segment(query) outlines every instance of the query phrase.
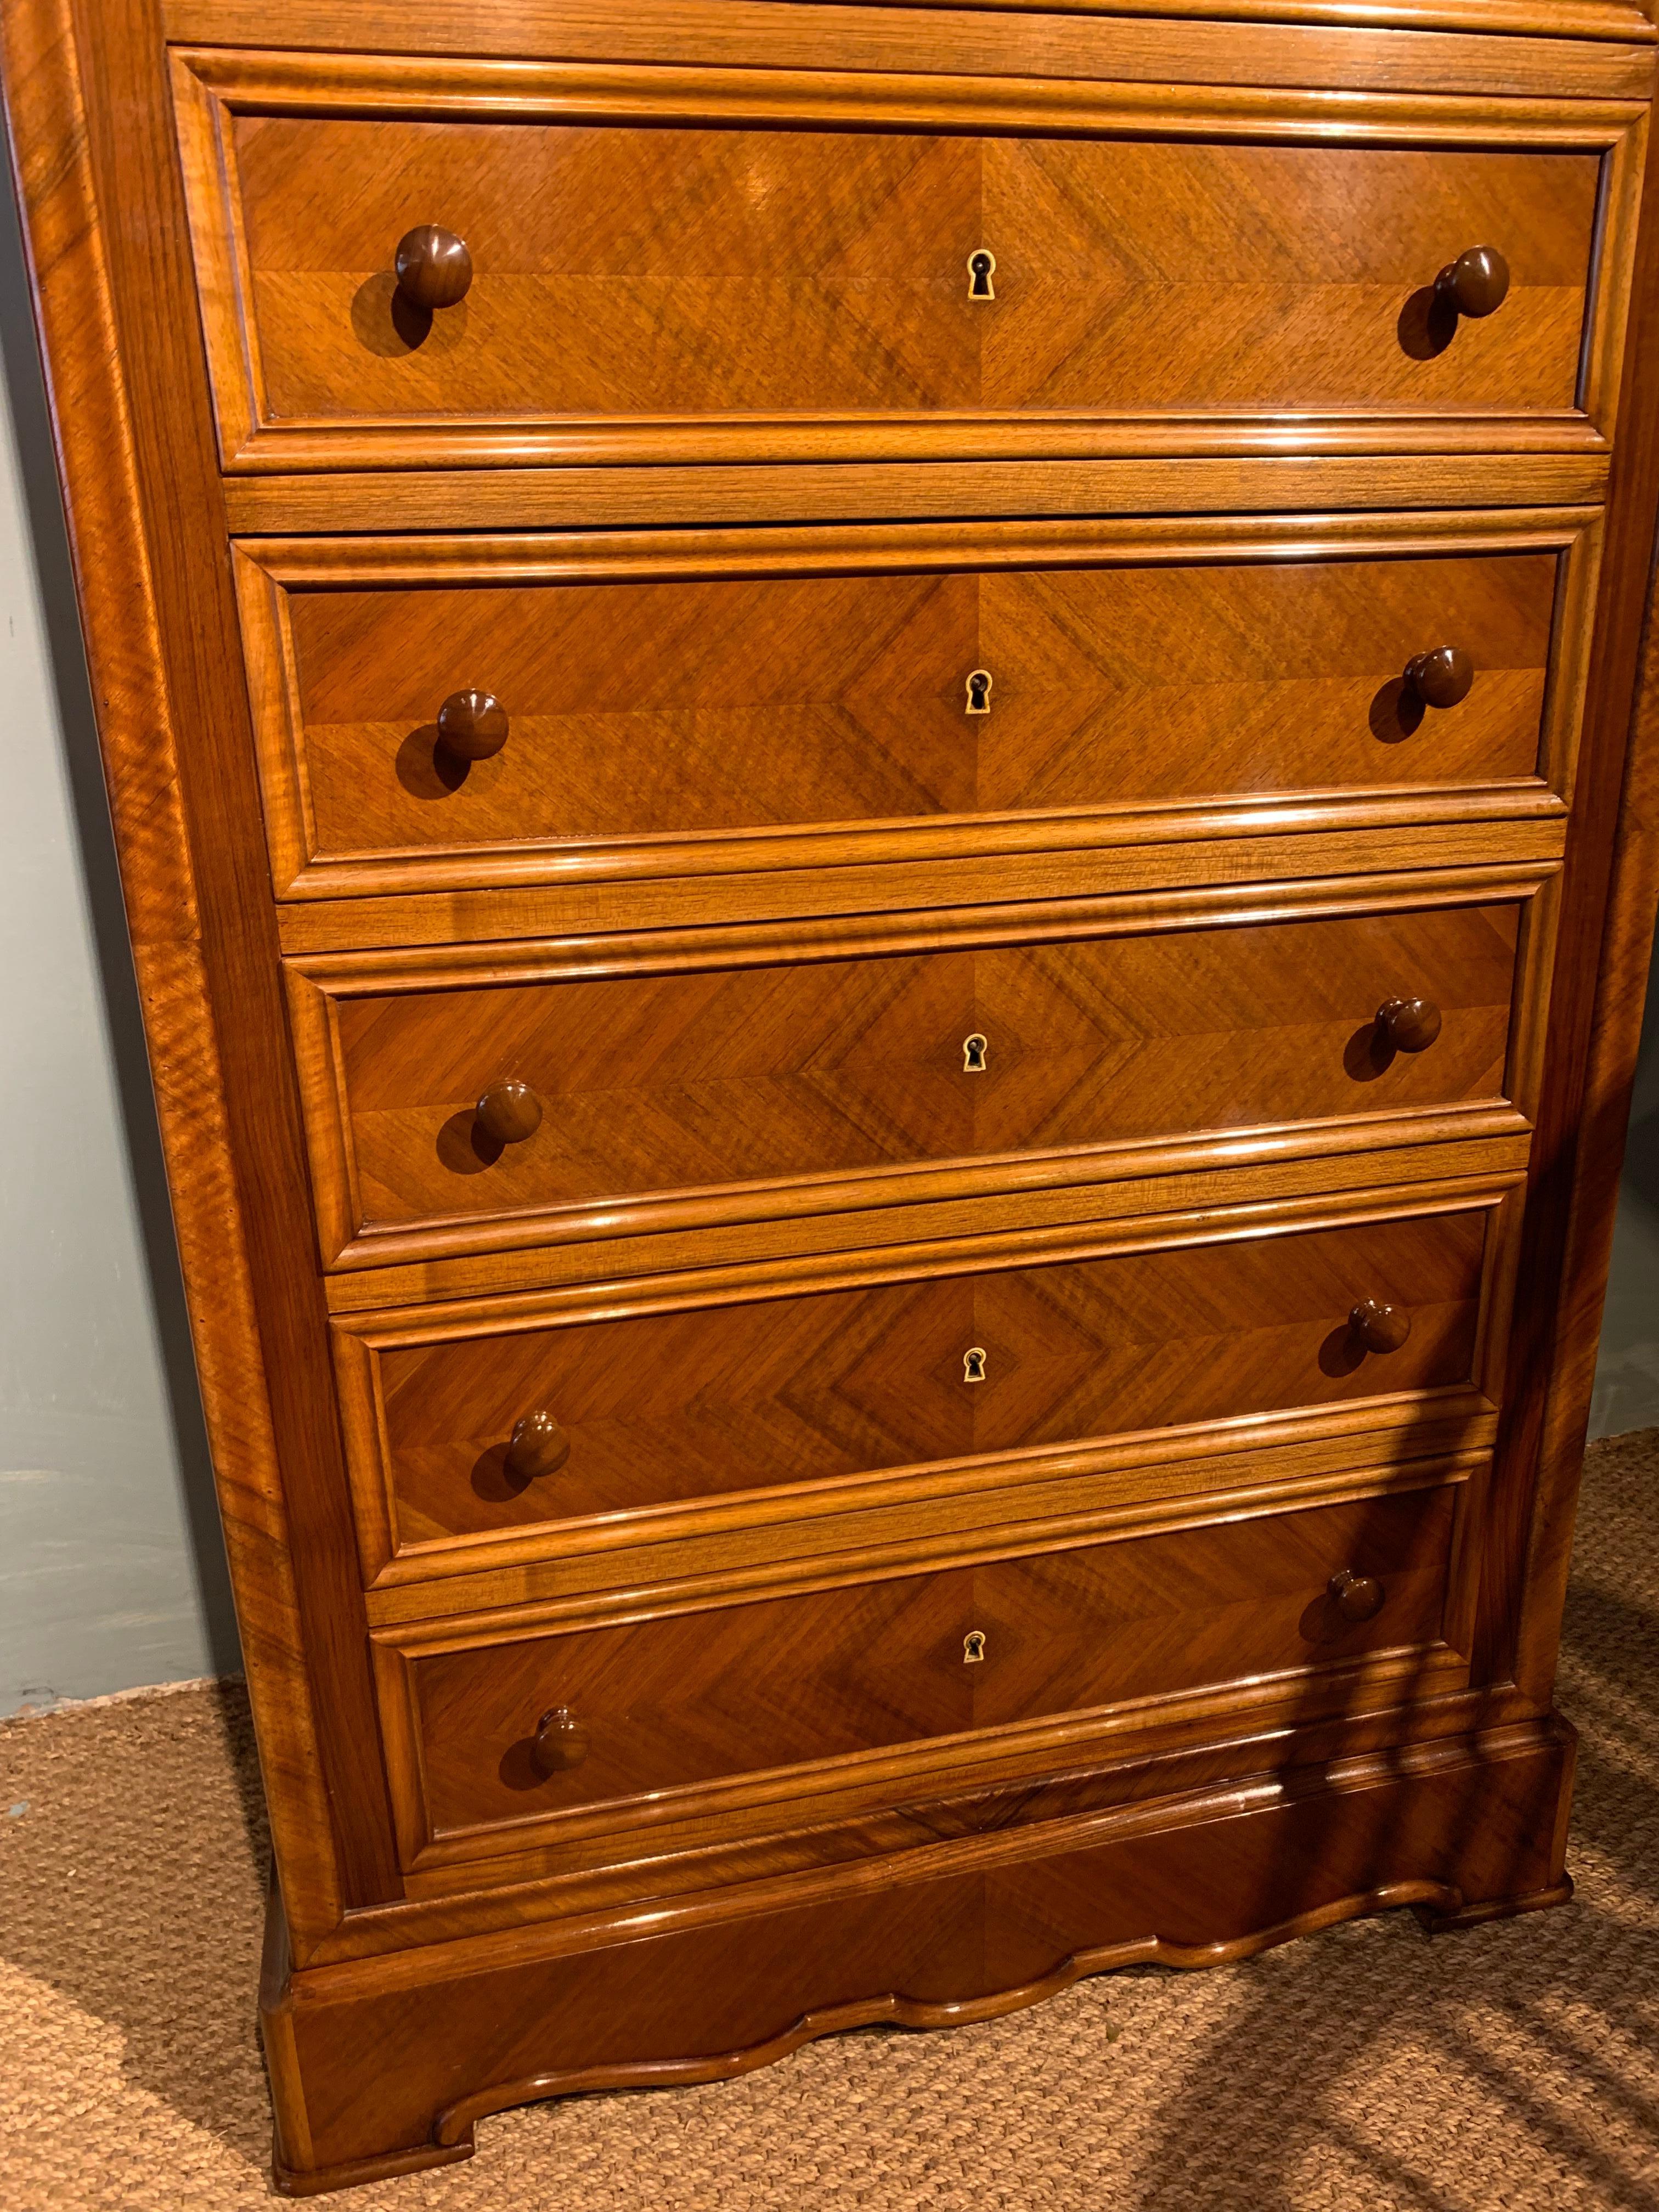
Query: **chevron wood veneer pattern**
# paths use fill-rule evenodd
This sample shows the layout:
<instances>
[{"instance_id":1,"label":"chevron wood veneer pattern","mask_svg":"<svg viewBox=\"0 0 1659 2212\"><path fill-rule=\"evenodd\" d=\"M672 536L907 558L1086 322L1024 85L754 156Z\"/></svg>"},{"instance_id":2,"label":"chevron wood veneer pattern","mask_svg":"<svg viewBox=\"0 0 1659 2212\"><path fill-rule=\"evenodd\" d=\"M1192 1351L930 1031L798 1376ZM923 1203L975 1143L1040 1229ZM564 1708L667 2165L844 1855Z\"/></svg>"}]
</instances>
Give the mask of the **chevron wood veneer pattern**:
<instances>
[{"instance_id":1,"label":"chevron wood veneer pattern","mask_svg":"<svg viewBox=\"0 0 1659 2212\"><path fill-rule=\"evenodd\" d=\"M1557 568L1553 555L1493 553L1443 558L546 586L289 592L290 683L311 817L302 844L313 856L1109 805L1144 799L1280 790L1468 783L1535 776ZM441 746L434 719L443 700L464 688L491 692L510 716L507 744L491 758L464 763ZM1477 663L1475 688L1457 709L1425 715L1401 682L1407 660L1440 643L1460 644ZM980 668L993 674L989 714L967 714L967 678Z\"/></svg>"},{"instance_id":2,"label":"chevron wood veneer pattern","mask_svg":"<svg viewBox=\"0 0 1659 2212\"><path fill-rule=\"evenodd\" d=\"M412 1659L428 1814L437 1833L947 1734L1436 1641L1441 1632L1455 1492L1442 1487L788 1598ZM560 1705L580 1713L590 1732L581 1765L547 1778L531 1763L529 1739L542 1712ZM1382 1581L1384 1603L1370 1622L1346 1622L1328 1593L1331 1577L1344 1568ZM963 1643L974 1629L985 1634L984 1659L968 1663Z\"/></svg>"},{"instance_id":3,"label":"chevron wood veneer pattern","mask_svg":"<svg viewBox=\"0 0 1659 2212\"><path fill-rule=\"evenodd\" d=\"M1187 1422L1450 1385L1471 1376L1486 1220L1472 1212L1360 1224L1296 1234L864 1288L381 1347L374 1355L398 1530L404 1544L511 1529L592 1513ZM506 1472L507 1444L517 1419L535 1407L549 1407L572 1441L568 1460L555 1474L528 1483ZM1346 1327L1351 1308L1374 1297L1409 1310L1413 1333L1402 1349L1382 1357L1361 1352ZM975 1346L987 1353L985 1380L966 1381L963 1355Z\"/></svg>"},{"instance_id":4,"label":"chevron wood veneer pattern","mask_svg":"<svg viewBox=\"0 0 1659 2212\"><path fill-rule=\"evenodd\" d=\"M824 410L1129 410L1208 407L1569 410L1575 399L1600 162L1592 154L990 137L880 131L605 126L254 114L233 118L231 144L269 421L452 416L653 415ZM1438 354L1414 358L1396 331L1403 306L1463 244L1490 239L1510 256L1515 282L1500 323L1466 327ZM468 240L477 275L462 307L421 323L398 308L392 252L415 209ZM967 258L982 246L996 254L994 301L969 300Z\"/></svg>"},{"instance_id":5,"label":"chevron wood veneer pattern","mask_svg":"<svg viewBox=\"0 0 1659 2212\"><path fill-rule=\"evenodd\" d=\"M763 1178L1431 1106L1503 1096L1518 911L1507 902L1042 945L605 979L365 994L337 1001L339 1066L364 1223L391 1224ZM526 1141L501 1146L478 1128L476 1101L502 1079L529 1084L544 1103L541 1126ZM1421 995L1442 1006L1445 1026L1427 1052L1391 1053L1378 1038L1375 1016L1386 1000ZM984 1072L966 1071L964 1039L988 1038Z\"/></svg>"},{"instance_id":6,"label":"chevron wood veneer pattern","mask_svg":"<svg viewBox=\"0 0 1659 2212\"><path fill-rule=\"evenodd\" d=\"M1183 1L869 0L5 0L0 60L106 759L211 1425L277 1856L262 1996L281 2189L307 2193L458 2159L478 2116L521 2097L739 2071L836 2026L984 2017L1132 1958L1197 1965L1406 1901L1465 1921L1563 1902L1572 1743L1551 1686L1622 1109L1653 911L1641 670L1659 483L1659 173L1647 159L1656 37L1627 0Z\"/></svg>"}]
</instances>

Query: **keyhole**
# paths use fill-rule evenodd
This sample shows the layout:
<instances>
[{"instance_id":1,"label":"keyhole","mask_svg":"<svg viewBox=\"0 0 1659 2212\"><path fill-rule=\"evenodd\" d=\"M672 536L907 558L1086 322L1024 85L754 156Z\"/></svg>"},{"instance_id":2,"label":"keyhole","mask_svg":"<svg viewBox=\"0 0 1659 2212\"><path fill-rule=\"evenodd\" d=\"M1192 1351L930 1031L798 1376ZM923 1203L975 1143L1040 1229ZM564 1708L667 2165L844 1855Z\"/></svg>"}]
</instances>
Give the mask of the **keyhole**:
<instances>
[{"instance_id":1,"label":"keyhole","mask_svg":"<svg viewBox=\"0 0 1659 2212\"><path fill-rule=\"evenodd\" d=\"M967 698L966 713L970 715L985 715L990 712L989 695L994 681L990 672L983 669L971 672L966 680Z\"/></svg>"},{"instance_id":2,"label":"keyhole","mask_svg":"<svg viewBox=\"0 0 1659 2212\"><path fill-rule=\"evenodd\" d=\"M994 255L988 250L981 248L975 251L968 258L967 265L970 278L969 298L975 300L992 300L995 297L992 277L997 264Z\"/></svg>"},{"instance_id":3,"label":"keyhole","mask_svg":"<svg viewBox=\"0 0 1659 2212\"><path fill-rule=\"evenodd\" d=\"M987 1058L988 1052L988 1040L983 1034L974 1033L963 1040L964 1072L981 1073L987 1071Z\"/></svg>"},{"instance_id":4,"label":"keyhole","mask_svg":"<svg viewBox=\"0 0 1659 2212\"><path fill-rule=\"evenodd\" d=\"M975 1347L968 1350L964 1354L964 1382L977 1382L986 1379L987 1352L984 1348Z\"/></svg>"},{"instance_id":5,"label":"keyhole","mask_svg":"<svg viewBox=\"0 0 1659 2212\"><path fill-rule=\"evenodd\" d=\"M964 1638L963 1664L982 1663L985 1657L986 1632L975 1630L969 1632Z\"/></svg>"}]
</instances>

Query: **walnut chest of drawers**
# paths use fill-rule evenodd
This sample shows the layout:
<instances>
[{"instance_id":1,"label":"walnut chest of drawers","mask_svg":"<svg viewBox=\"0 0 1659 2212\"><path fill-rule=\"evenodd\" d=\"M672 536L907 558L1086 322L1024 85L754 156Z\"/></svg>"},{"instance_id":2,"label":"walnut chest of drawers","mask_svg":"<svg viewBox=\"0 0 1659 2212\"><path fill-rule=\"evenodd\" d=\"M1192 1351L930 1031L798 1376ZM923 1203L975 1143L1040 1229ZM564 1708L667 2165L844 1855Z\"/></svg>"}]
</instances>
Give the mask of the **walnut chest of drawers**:
<instances>
[{"instance_id":1,"label":"walnut chest of drawers","mask_svg":"<svg viewBox=\"0 0 1659 2212\"><path fill-rule=\"evenodd\" d=\"M1573 1736L1552 1705L1555 1648L1655 878L1642 635L1659 480L1659 220L1644 211L1655 31L1628 0L1127 0L951 7L741 0L13 0L0 20L8 109L118 839L276 1846L264 2003L281 2185L299 2193L467 2156L478 2117L528 2098L737 2074L841 2026L976 2020L1127 1960L1199 1966L1391 1905L1446 1927L1564 1901Z\"/></svg>"}]
</instances>

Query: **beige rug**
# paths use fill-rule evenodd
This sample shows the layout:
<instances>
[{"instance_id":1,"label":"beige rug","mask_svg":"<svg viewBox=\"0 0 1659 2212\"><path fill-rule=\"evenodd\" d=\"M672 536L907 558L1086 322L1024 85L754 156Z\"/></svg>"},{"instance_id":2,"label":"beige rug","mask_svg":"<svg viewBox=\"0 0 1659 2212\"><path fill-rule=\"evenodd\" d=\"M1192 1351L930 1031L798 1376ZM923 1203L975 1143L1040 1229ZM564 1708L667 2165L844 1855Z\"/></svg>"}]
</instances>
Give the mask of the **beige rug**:
<instances>
[{"instance_id":1,"label":"beige rug","mask_svg":"<svg viewBox=\"0 0 1659 2212\"><path fill-rule=\"evenodd\" d=\"M784 2063L728 2085L567 2101L485 2120L471 2164L355 2191L342 2203L436 2212L804 2212L845 2207L890 2212L1494 2212L1494 2208L1659 2208L1659 1431L1597 1445L1589 1466L1559 1701L1583 1731L1570 1908L1429 1942L1405 1912L1338 1930L1203 1975L1137 1968L1082 1985L1048 2005L996 2022L929 2036L872 2029L810 2046ZM261 1920L263 1829L244 1705L229 1686L202 1686L0 1725L0 2212L88 2206L219 2212L267 2202L268 2118L252 2012Z\"/></svg>"}]
</instances>

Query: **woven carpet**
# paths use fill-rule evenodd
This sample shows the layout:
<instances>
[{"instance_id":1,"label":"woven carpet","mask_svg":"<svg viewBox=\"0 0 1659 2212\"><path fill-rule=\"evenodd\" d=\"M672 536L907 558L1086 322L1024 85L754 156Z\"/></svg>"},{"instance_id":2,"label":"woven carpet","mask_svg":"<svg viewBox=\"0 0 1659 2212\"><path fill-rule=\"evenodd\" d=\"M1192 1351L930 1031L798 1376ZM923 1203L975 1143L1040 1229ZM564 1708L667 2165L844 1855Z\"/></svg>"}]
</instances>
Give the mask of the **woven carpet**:
<instances>
[{"instance_id":1,"label":"woven carpet","mask_svg":"<svg viewBox=\"0 0 1659 2212\"><path fill-rule=\"evenodd\" d=\"M1492 2212L1492 2208L1659 2208L1659 1431L1599 1443L1589 1456L1559 1695L1583 1733L1569 1907L1429 1941L1404 1911L1328 1931L1237 1966L1193 1975L1143 1967L1093 1980L1034 2010L945 2033L871 2029L811 2045L782 2063L730 2084L568 2100L484 2120L471 2164L374 2185L339 2200L358 2212L803 2212L844 2207L924 2212ZM9 2212L87 2206L223 2212L267 2202L268 2114L253 2016L265 1844L245 1705L229 1684L197 1686L0 1725L0 2204Z\"/></svg>"}]
</instances>

